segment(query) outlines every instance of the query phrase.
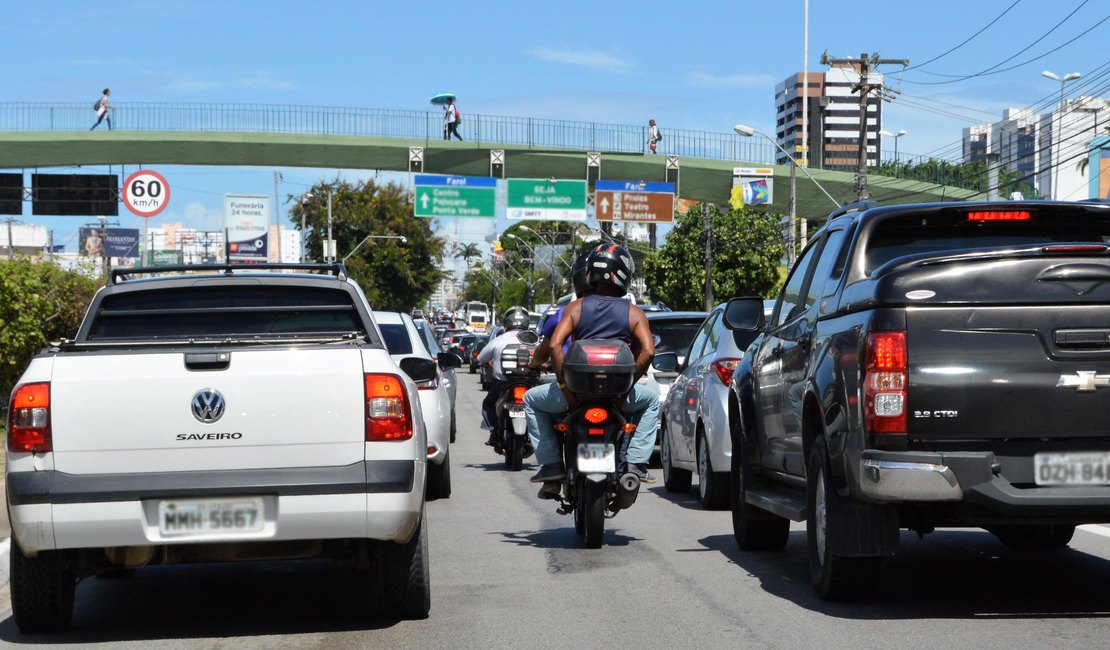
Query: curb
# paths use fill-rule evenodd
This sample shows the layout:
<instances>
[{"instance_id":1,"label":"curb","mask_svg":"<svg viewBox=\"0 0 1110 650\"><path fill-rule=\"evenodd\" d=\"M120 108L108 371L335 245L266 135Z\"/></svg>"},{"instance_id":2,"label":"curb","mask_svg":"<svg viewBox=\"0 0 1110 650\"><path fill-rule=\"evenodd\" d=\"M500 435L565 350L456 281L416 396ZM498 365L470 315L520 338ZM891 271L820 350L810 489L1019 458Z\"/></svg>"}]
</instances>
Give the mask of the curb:
<instances>
[{"instance_id":1,"label":"curb","mask_svg":"<svg viewBox=\"0 0 1110 650\"><path fill-rule=\"evenodd\" d=\"M0 541L0 588L8 583L9 575L8 576L9 566L10 546L11 542L10 538L6 538L2 541Z\"/></svg>"}]
</instances>

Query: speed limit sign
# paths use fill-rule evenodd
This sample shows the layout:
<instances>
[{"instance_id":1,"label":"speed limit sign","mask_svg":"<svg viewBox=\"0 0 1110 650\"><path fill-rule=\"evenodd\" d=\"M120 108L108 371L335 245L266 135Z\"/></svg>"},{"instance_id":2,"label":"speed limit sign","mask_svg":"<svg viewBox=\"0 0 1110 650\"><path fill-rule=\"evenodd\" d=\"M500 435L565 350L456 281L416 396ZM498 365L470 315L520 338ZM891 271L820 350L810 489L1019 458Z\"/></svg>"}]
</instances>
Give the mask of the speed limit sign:
<instances>
[{"instance_id":1,"label":"speed limit sign","mask_svg":"<svg viewBox=\"0 0 1110 650\"><path fill-rule=\"evenodd\" d=\"M123 199L126 206L131 212L140 217L147 218L156 216L166 208L170 199L170 188L165 178L160 174L151 170L140 170L130 175L125 181L123 189Z\"/></svg>"}]
</instances>

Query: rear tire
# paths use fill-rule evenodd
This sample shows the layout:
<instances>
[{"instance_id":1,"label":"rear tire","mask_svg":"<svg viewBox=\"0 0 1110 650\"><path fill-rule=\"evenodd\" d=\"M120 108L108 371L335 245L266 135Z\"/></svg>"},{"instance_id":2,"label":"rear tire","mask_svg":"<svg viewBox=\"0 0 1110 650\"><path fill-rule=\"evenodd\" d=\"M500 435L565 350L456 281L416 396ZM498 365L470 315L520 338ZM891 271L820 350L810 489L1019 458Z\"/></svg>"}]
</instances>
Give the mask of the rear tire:
<instances>
[{"instance_id":1,"label":"rear tire","mask_svg":"<svg viewBox=\"0 0 1110 650\"><path fill-rule=\"evenodd\" d=\"M448 450L442 463L438 465L430 462L427 465L428 478L427 487L428 500L432 500L446 498L450 497L452 489L451 485L450 462L450 453Z\"/></svg>"},{"instance_id":2,"label":"rear tire","mask_svg":"<svg viewBox=\"0 0 1110 650\"><path fill-rule=\"evenodd\" d=\"M42 633L63 631L71 621L75 595L76 576L65 555L58 551L42 551L35 557L29 557L23 554L16 539L12 539L10 550L12 612L17 626L23 633Z\"/></svg>"},{"instance_id":3,"label":"rear tire","mask_svg":"<svg viewBox=\"0 0 1110 650\"><path fill-rule=\"evenodd\" d=\"M520 437L512 433L508 433L508 438L505 442L504 454L507 470L516 472L522 469L524 446L523 442Z\"/></svg>"},{"instance_id":4,"label":"rear tire","mask_svg":"<svg viewBox=\"0 0 1110 650\"><path fill-rule=\"evenodd\" d=\"M1075 532L1075 525L1055 524L1013 524L993 526L987 530L993 534L1005 545L1009 548L1020 551L1039 551L1066 548Z\"/></svg>"},{"instance_id":5,"label":"rear tire","mask_svg":"<svg viewBox=\"0 0 1110 650\"><path fill-rule=\"evenodd\" d=\"M704 508L711 510L720 510L729 506L729 474L725 472L714 472L712 465L708 443L703 432L698 435L697 450L699 481L699 498Z\"/></svg>"},{"instance_id":6,"label":"rear tire","mask_svg":"<svg viewBox=\"0 0 1110 650\"><path fill-rule=\"evenodd\" d=\"M605 514L606 490L605 483L590 481L585 481L585 487L583 501L585 532L585 547L593 549L600 548L603 541Z\"/></svg>"},{"instance_id":7,"label":"rear tire","mask_svg":"<svg viewBox=\"0 0 1110 650\"><path fill-rule=\"evenodd\" d=\"M881 581L882 557L849 557L832 555L831 548L828 530L837 526L830 526L828 522L841 515L837 503L840 498L831 485L829 479L829 461L824 438L819 436L812 444L807 465L807 545L812 583L818 595L825 600L843 600L865 598L877 594Z\"/></svg>"},{"instance_id":8,"label":"rear tire","mask_svg":"<svg viewBox=\"0 0 1110 650\"><path fill-rule=\"evenodd\" d=\"M758 508L746 502L746 490L755 484L755 478L742 445L738 444L733 449L731 461L731 506L734 537L740 549L747 551L781 551L788 541L790 522L789 520Z\"/></svg>"},{"instance_id":9,"label":"rear tire","mask_svg":"<svg viewBox=\"0 0 1110 650\"><path fill-rule=\"evenodd\" d=\"M669 433L666 426L663 426L660 433L662 437L660 457L665 488L667 492L675 493L688 492L692 483L692 473L688 470L675 468L672 464L672 452Z\"/></svg>"},{"instance_id":10,"label":"rear tire","mask_svg":"<svg viewBox=\"0 0 1110 650\"><path fill-rule=\"evenodd\" d=\"M420 525L408 542L401 544L388 541L382 542L380 548L383 604L391 616L404 619L423 619L428 617L430 610L430 580L428 559L427 523L426 514L421 517Z\"/></svg>"}]
</instances>

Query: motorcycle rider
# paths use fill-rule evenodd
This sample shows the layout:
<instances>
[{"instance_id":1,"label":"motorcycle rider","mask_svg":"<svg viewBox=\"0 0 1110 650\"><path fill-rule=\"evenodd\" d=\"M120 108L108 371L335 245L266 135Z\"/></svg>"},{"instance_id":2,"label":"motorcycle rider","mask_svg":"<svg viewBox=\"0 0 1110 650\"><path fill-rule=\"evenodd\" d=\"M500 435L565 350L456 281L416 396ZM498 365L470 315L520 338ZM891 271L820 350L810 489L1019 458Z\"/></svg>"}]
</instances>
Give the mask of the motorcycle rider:
<instances>
[{"instance_id":1,"label":"motorcycle rider","mask_svg":"<svg viewBox=\"0 0 1110 650\"><path fill-rule=\"evenodd\" d=\"M516 332L526 330L530 327L529 313L523 306L512 306L503 313L501 323L505 331L487 343L476 358L479 364L491 363L492 367L493 382L482 403L483 420L482 428L490 431L490 436L485 445L493 447L498 454L502 452L497 434L495 406L497 401L506 388L506 377L502 371L500 361L503 350L509 345L519 344ZM531 456L531 451L525 448L525 457Z\"/></svg>"},{"instance_id":2,"label":"motorcycle rider","mask_svg":"<svg viewBox=\"0 0 1110 650\"><path fill-rule=\"evenodd\" d=\"M530 481L545 483L538 494L542 498L557 498L566 471L553 426L553 417L566 411L575 398L567 390L562 376L563 345L570 335L576 340L605 338L622 340L630 345L636 357L636 381L645 374L654 356L655 348L648 321L642 310L624 297L635 269L634 261L626 249L616 244L601 244L590 253L586 261L586 280L593 293L579 298L565 307L550 341L550 349L558 382L534 388L525 395L525 407L537 460L542 466ZM643 481L648 475L646 465L651 455L660 409L658 394L636 383L625 400L625 412L643 412L628 445L626 460L628 471L635 472Z\"/></svg>"}]
</instances>

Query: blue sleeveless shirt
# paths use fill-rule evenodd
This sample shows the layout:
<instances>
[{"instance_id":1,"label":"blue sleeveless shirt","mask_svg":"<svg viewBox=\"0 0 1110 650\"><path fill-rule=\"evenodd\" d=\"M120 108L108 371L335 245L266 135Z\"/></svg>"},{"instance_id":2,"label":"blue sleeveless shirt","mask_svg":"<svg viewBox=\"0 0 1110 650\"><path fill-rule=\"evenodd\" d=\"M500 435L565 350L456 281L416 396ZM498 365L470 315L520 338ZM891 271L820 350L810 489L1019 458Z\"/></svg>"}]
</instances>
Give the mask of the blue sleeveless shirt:
<instances>
[{"instance_id":1,"label":"blue sleeveless shirt","mask_svg":"<svg viewBox=\"0 0 1110 650\"><path fill-rule=\"evenodd\" d=\"M611 297L592 294L583 298L578 322L573 332L574 339L578 341L589 339L613 339L622 340L628 345L632 346L632 336L629 324L630 301L622 297Z\"/></svg>"}]
</instances>

